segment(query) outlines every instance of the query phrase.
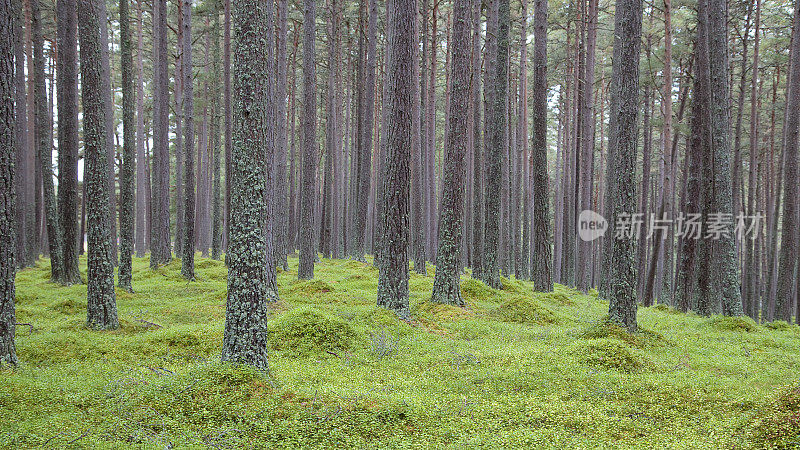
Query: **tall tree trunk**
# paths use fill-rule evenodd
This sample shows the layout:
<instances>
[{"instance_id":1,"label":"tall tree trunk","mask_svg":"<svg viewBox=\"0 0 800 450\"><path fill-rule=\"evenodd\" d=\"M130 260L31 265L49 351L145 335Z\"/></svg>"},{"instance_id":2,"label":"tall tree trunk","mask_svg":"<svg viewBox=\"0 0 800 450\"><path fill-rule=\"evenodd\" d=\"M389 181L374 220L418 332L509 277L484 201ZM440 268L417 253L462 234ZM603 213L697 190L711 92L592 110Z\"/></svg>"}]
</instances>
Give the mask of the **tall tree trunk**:
<instances>
[{"instance_id":1,"label":"tall tree trunk","mask_svg":"<svg viewBox=\"0 0 800 450\"><path fill-rule=\"evenodd\" d=\"M473 199L472 256L472 274L473 278L479 278L482 270L483 255L484 207L484 190L483 185L484 175L483 158L481 92L481 57L480 53L481 21L481 1L475 1L473 7L473 26L472 51L474 60L472 68L472 99L474 112L473 121Z\"/></svg>"},{"instance_id":2,"label":"tall tree trunk","mask_svg":"<svg viewBox=\"0 0 800 450\"><path fill-rule=\"evenodd\" d=\"M668 218L673 217L673 204L675 185L677 157L674 151L672 136L673 129L672 122L673 111L672 100L673 81L672 70L672 27L671 18L672 0L664 0L665 41L664 48L664 82L662 100L663 125L662 140L663 144L662 153L665 162L663 200L663 209ZM663 239L663 249L661 263L661 294L658 301L665 304L673 304L672 268L674 255L674 237L670 229L661 233L658 239Z\"/></svg>"},{"instance_id":3,"label":"tall tree trunk","mask_svg":"<svg viewBox=\"0 0 800 450\"><path fill-rule=\"evenodd\" d=\"M527 65L528 11L527 0L521 0L522 19L520 34L520 59L519 118L518 132L520 151L520 163L522 174L521 187L522 191L521 230L521 244L517 266L517 278L531 280L531 274L529 257L531 253L532 243L530 229L532 202L532 189L528 140L528 96Z\"/></svg>"},{"instance_id":4,"label":"tall tree trunk","mask_svg":"<svg viewBox=\"0 0 800 450\"><path fill-rule=\"evenodd\" d=\"M292 73L289 99L290 105L290 131L289 135L291 139L290 154L289 183L289 213L288 226L287 247L290 252L294 253L297 248L298 228L299 221L298 214L298 194L296 162L296 143L297 139L296 132L296 69L297 65L296 60L299 37L298 26L295 24L294 35L294 49L292 55Z\"/></svg>"},{"instance_id":5,"label":"tall tree trunk","mask_svg":"<svg viewBox=\"0 0 800 450\"><path fill-rule=\"evenodd\" d=\"M0 9L0 71L0 206L0 271L0 368L6 365L16 366L18 362L14 341L16 321L15 316L15 278L18 244L16 240L16 221L17 217L15 183L17 183L15 169L16 151L14 126L16 125L14 100L21 98L14 92L18 85L15 79L15 43L20 39L17 28L14 24L19 7L10 0L3 0Z\"/></svg>"},{"instance_id":6,"label":"tall tree trunk","mask_svg":"<svg viewBox=\"0 0 800 450\"><path fill-rule=\"evenodd\" d=\"M133 74L132 41L130 29L129 4L128 0L120 0L119 8L120 18L121 63L122 79L123 135L123 163L121 171L120 184L120 254L118 280L119 286L128 291L132 291L132 256L134 244L134 199L136 162L134 113L135 101Z\"/></svg>"},{"instance_id":7,"label":"tall tree trunk","mask_svg":"<svg viewBox=\"0 0 800 450\"><path fill-rule=\"evenodd\" d=\"M273 256L266 242L272 239L271 233L265 233L265 215L271 211L271 205L265 203L265 198L271 200L269 178L264 160L273 149L270 142L263 136L269 136L274 125L267 121L267 110L270 106L268 83L272 43L267 38L272 5L255 0L234 0L233 9L234 34L236 39L234 53L234 90L236 95L235 122L235 148L231 148L230 214L228 295L222 353L222 360L251 365L264 372L268 372L267 349L267 329L268 303L278 299L275 284L270 281L269 268L274 269Z\"/></svg>"},{"instance_id":8,"label":"tall tree trunk","mask_svg":"<svg viewBox=\"0 0 800 450\"><path fill-rule=\"evenodd\" d=\"M300 207L300 228L299 232L300 250L300 263L298 271L298 279L313 279L314 263L316 256L316 248L314 244L314 224L317 162L316 135L316 81L315 58L315 31L316 9L315 0L305 0L304 6L303 69L303 130L302 189Z\"/></svg>"},{"instance_id":9,"label":"tall tree trunk","mask_svg":"<svg viewBox=\"0 0 800 450\"><path fill-rule=\"evenodd\" d=\"M383 177L381 229L383 233L383 242L380 247L377 304L394 311L400 319L409 319L408 254L409 232L409 201L412 135L413 131L413 90L411 86L414 82L413 73L416 41L415 36L417 6L415 0L388 0L386 5L387 23L387 126L386 154Z\"/></svg>"},{"instance_id":10,"label":"tall tree trunk","mask_svg":"<svg viewBox=\"0 0 800 450\"><path fill-rule=\"evenodd\" d=\"M759 72L760 24L761 0L756 0L754 26L755 31L751 81L750 111L749 176L748 184L747 215L753 217L756 213L756 202L758 198L757 193L759 187L757 174L762 165L759 155L759 110L758 105L760 97ZM761 271L757 263L757 255L761 254L758 247L762 236L758 236L754 239L744 241L745 258L744 281L745 286L744 292L745 313L755 319L759 319L758 311L761 299L759 295L761 282Z\"/></svg>"},{"instance_id":11,"label":"tall tree trunk","mask_svg":"<svg viewBox=\"0 0 800 450\"><path fill-rule=\"evenodd\" d=\"M33 265L33 237L30 232L29 224L32 216L29 212L31 204L28 200L30 193L28 171L28 147L27 96L25 78L25 64L24 35L22 25L24 21L22 0L11 0L13 8L14 65L14 94L15 120L13 128L16 160L15 161L15 185L16 199L15 203L16 213L15 218L17 239L15 260L19 268Z\"/></svg>"},{"instance_id":12,"label":"tall tree trunk","mask_svg":"<svg viewBox=\"0 0 800 450\"><path fill-rule=\"evenodd\" d=\"M32 19L32 35L34 50L34 70L33 74L34 82L35 136L38 159L41 166L44 207L44 218L46 222L47 235L51 264L51 281L64 284L63 247L53 180L52 167L52 137L49 123L50 117L48 109L45 75L44 39L42 30L41 13L38 0L30 0Z\"/></svg>"},{"instance_id":13,"label":"tall tree trunk","mask_svg":"<svg viewBox=\"0 0 800 450\"><path fill-rule=\"evenodd\" d=\"M137 46L137 80L136 103L136 158L138 162L136 174L136 200L135 209L136 213L135 232L135 248L137 257L143 257L147 249L146 244L146 225L149 212L146 207L147 202L145 189L146 177L146 168L148 164L145 158L144 145L145 136L144 119L144 81L143 58L143 21L142 0L137 0Z\"/></svg>"},{"instance_id":14,"label":"tall tree trunk","mask_svg":"<svg viewBox=\"0 0 800 450\"><path fill-rule=\"evenodd\" d=\"M288 248L288 217L289 213L287 175L287 82L287 47L288 17L287 0L277 0L276 59L276 97L277 101L276 120L276 137L275 190L276 199L275 222L275 257L277 264L284 270L288 270L288 262L287 258Z\"/></svg>"},{"instance_id":15,"label":"tall tree trunk","mask_svg":"<svg viewBox=\"0 0 800 450\"><path fill-rule=\"evenodd\" d=\"M108 191L110 212L111 244L110 250L112 263L117 265L118 237L116 215L117 208L116 189L116 175L115 171L116 155L115 140L116 130L114 120L114 98L112 93L109 40L108 29L105 25L108 21L107 7L105 1L100 1L98 10L100 21L104 24L101 28L100 40L103 70L105 74L103 89L105 114L107 165Z\"/></svg>"},{"instance_id":16,"label":"tall tree trunk","mask_svg":"<svg viewBox=\"0 0 800 450\"><path fill-rule=\"evenodd\" d=\"M422 94L425 90L427 78L420 72L425 65L425 61L420 61L419 52L415 51L414 65L412 79L420 81L412 83L413 97L412 120L413 124L412 143L411 193L413 201L411 208L412 221L411 232L411 250L415 272L424 275L428 273L426 264L427 254L426 250L427 244L426 233L427 213L425 209L425 201L427 194L425 187L426 180L424 168L425 136L423 130L425 119L423 115L425 98ZM414 40L416 46L419 41L419 35L415 33ZM423 49L427 51L427 44L423 38ZM387 126L384 122L384 133ZM419 20L415 14L415 21ZM381 174L385 169L381 167ZM415 29L419 28L418 24Z\"/></svg>"},{"instance_id":17,"label":"tall tree trunk","mask_svg":"<svg viewBox=\"0 0 800 450\"><path fill-rule=\"evenodd\" d=\"M636 208L635 166L636 162L638 96L639 84L639 62L641 46L642 16L642 0L621 0L616 3L614 42L614 58L612 62L620 78L612 78L612 101L611 114L616 116L613 122L615 129L611 132L616 137L609 143L610 163L608 168L612 170L615 186L611 197L613 214L610 218L610 223L617 223L617 219ZM631 332L635 332L638 327L637 323L635 247L636 243L632 235L618 239L613 239L611 245L611 256L607 266L609 270L608 292L609 296L609 315L611 320L619 324Z\"/></svg>"},{"instance_id":18,"label":"tall tree trunk","mask_svg":"<svg viewBox=\"0 0 800 450\"><path fill-rule=\"evenodd\" d=\"M792 311L792 293L794 278L796 274L798 240L797 231L797 202L800 195L800 187L794 178L797 173L798 161L798 134L800 134L800 2L795 7L793 25L791 55L787 86L786 103L787 119L785 123L783 149L784 155L784 191L783 222L781 235L780 258L777 282L777 291L774 314L771 310L767 320L781 319L789 322Z\"/></svg>"},{"instance_id":19,"label":"tall tree trunk","mask_svg":"<svg viewBox=\"0 0 800 450\"><path fill-rule=\"evenodd\" d=\"M183 84L184 132L184 171L183 176L184 192L183 207L184 221L183 226L181 275L188 280L194 280L195 226L195 179L193 151L194 147L194 116L193 79L192 50L192 35L191 31L192 13L192 0L181 0L183 21L182 26L181 56Z\"/></svg>"},{"instance_id":20,"label":"tall tree trunk","mask_svg":"<svg viewBox=\"0 0 800 450\"><path fill-rule=\"evenodd\" d=\"M184 115L185 96L184 89L185 80L183 58L183 48L184 18L183 13L184 5L183 0L177 0L177 30L176 34L177 46L174 71L174 112L173 116L175 121L175 190L174 201L176 214L175 223L175 235L173 243L174 253L178 256L183 256L183 239L185 232L184 222L186 217L185 212L184 171L185 148L184 137Z\"/></svg>"},{"instance_id":21,"label":"tall tree trunk","mask_svg":"<svg viewBox=\"0 0 800 450\"><path fill-rule=\"evenodd\" d=\"M729 70L727 30L727 4L725 0L708 0L708 13L709 63L711 84L710 89L710 115L711 146L713 151L715 180L714 189L716 212L729 215L733 214L731 175L730 113ZM739 316L743 314L740 286L740 278L736 261L735 234L722 235L714 244L714 262L713 269L717 276L715 289L719 291L722 302L722 313L726 315Z\"/></svg>"},{"instance_id":22,"label":"tall tree trunk","mask_svg":"<svg viewBox=\"0 0 800 450\"><path fill-rule=\"evenodd\" d=\"M219 14L215 11L213 15L213 22L211 30L212 62L211 100L212 108L211 124L212 160L213 167L211 172L212 182L211 194L212 200L211 239L211 257L219 260L222 250L222 237L223 205L221 179L221 156L220 152L221 146L220 126L219 122L220 116L220 85L219 80L221 76L220 69L220 31Z\"/></svg>"},{"instance_id":23,"label":"tall tree trunk","mask_svg":"<svg viewBox=\"0 0 800 450\"><path fill-rule=\"evenodd\" d=\"M168 113L169 107L169 98L167 66L167 17L166 0L154 0L153 24L154 28L154 80L153 135L153 165L152 172L153 187L152 210L153 214L151 231L152 237L150 267L155 268L168 262L172 259L170 244L169 175Z\"/></svg>"},{"instance_id":24,"label":"tall tree trunk","mask_svg":"<svg viewBox=\"0 0 800 450\"><path fill-rule=\"evenodd\" d=\"M79 0L77 5L80 45L80 61L84 118L84 126L86 202L90 205L88 216L87 325L96 329L115 329L119 327L113 277L114 268L111 249L111 214L108 190L107 152L105 148L108 142L105 114L109 109L104 105L107 95L102 92L106 86L103 80L108 78L108 74L104 73L102 45L102 30L106 25L103 19L103 8L99 0Z\"/></svg>"},{"instance_id":25,"label":"tall tree trunk","mask_svg":"<svg viewBox=\"0 0 800 450\"><path fill-rule=\"evenodd\" d=\"M224 210L225 209L224 221L223 246L226 252L226 261L227 263L228 247L230 242L229 237L231 203L230 205L231 193L231 184L232 184L230 168L232 164L231 158L233 142L232 141L233 126L231 104L231 55L230 46L231 38L230 34L231 22L231 0L223 0L224 6L223 33L223 64L224 124L225 194Z\"/></svg>"},{"instance_id":26,"label":"tall tree trunk","mask_svg":"<svg viewBox=\"0 0 800 450\"><path fill-rule=\"evenodd\" d=\"M467 149L467 115L471 94L470 78L470 0L456 0L454 4L452 40L447 43L452 46L451 86L448 93L450 100L449 126L445 152L441 202L439 212L437 267L433 288L432 302L461 306L465 305L460 290L460 256L462 240L462 224L464 212L464 195L466 176L465 160Z\"/></svg>"},{"instance_id":27,"label":"tall tree trunk","mask_svg":"<svg viewBox=\"0 0 800 450\"><path fill-rule=\"evenodd\" d=\"M551 254L549 194L549 178L547 168L546 118L547 110L547 0L535 0L534 13L534 42L533 131L531 158L531 171L533 178L533 257L531 261L532 280L536 291L548 292L553 289Z\"/></svg>"}]
</instances>

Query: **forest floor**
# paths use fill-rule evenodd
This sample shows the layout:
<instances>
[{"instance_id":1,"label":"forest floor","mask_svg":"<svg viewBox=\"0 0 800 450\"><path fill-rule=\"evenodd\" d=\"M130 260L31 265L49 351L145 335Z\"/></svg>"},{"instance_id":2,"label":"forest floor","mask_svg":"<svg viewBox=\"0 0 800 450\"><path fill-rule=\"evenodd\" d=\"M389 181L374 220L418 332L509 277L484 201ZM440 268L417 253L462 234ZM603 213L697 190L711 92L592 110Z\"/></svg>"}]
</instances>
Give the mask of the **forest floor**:
<instances>
[{"instance_id":1,"label":"forest floor","mask_svg":"<svg viewBox=\"0 0 800 450\"><path fill-rule=\"evenodd\" d=\"M781 324L764 327L747 319L705 318L659 306L639 309L640 333L629 335L603 321L609 304L601 299L558 285L554 293L534 295L529 282L504 279L503 290L494 290L465 276L462 280L466 309L429 304L434 268L428 266L428 276L411 275L412 322L400 322L390 313L374 306L378 272L370 265L348 260L324 260L316 265L314 281L296 281L297 258L290 258L290 270L278 274L280 301L273 307L270 322L270 376L219 362L225 315L226 269L220 261L196 259L197 282L188 283L180 277L180 261L151 272L148 259L134 259L134 294L116 291L121 329L102 333L85 328L86 285L60 287L50 283L47 259L17 274L17 349L21 364L18 369L0 371L0 448L435 448L800 448L800 327Z\"/></svg>"}]
</instances>

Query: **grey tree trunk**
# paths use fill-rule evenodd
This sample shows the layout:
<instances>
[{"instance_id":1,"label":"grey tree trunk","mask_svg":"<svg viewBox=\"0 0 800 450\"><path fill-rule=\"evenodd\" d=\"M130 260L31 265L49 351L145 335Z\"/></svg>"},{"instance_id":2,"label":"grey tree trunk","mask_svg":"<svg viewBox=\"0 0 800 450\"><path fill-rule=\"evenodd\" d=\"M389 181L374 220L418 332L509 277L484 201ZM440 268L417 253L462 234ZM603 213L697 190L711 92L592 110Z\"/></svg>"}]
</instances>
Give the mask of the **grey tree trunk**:
<instances>
[{"instance_id":1,"label":"grey tree trunk","mask_svg":"<svg viewBox=\"0 0 800 450\"><path fill-rule=\"evenodd\" d=\"M409 319L409 264L408 260L410 197L410 178L413 123L413 91L412 84L417 82L413 76L414 70L416 13L417 9L416 0L388 0L386 5L387 25L387 53L386 106L387 110L386 153L383 176L381 228L384 239L380 247L378 270L379 274L377 296L377 304L395 312L401 320Z\"/></svg>"},{"instance_id":2,"label":"grey tree trunk","mask_svg":"<svg viewBox=\"0 0 800 450\"><path fill-rule=\"evenodd\" d=\"M452 63L450 79L449 104L450 108L448 130L444 158L444 167L442 183L442 193L439 211L437 267L433 285L432 302L461 306L465 305L460 290L460 256L463 236L464 194L466 181L467 125L469 103L471 99L470 40L470 0L455 0L453 7L453 23L452 40L447 43L452 46Z\"/></svg>"},{"instance_id":3,"label":"grey tree trunk","mask_svg":"<svg viewBox=\"0 0 800 450\"><path fill-rule=\"evenodd\" d=\"M509 0L498 0L497 44L487 56L495 61L491 81L491 111L487 118L485 173L486 181L486 201L484 243L484 263L481 274L482 281L494 288L501 288L499 252L501 226L500 215L502 183L503 152L505 148L508 118L506 112L507 102L508 52L510 20Z\"/></svg>"},{"instance_id":4,"label":"grey tree trunk","mask_svg":"<svg viewBox=\"0 0 800 450\"><path fill-rule=\"evenodd\" d=\"M18 30L14 25L18 5L14 5L12 0L3 0L0 9L0 224L0 368L6 365L14 366L18 364L14 340L16 323L15 314L15 291L16 253L18 249L16 238L16 229L15 154L16 147L15 142L15 98L19 98L15 93L16 86L15 71L15 44L20 35L14 33Z\"/></svg>"},{"instance_id":5,"label":"grey tree trunk","mask_svg":"<svg viewBox=\"0 0 800 450\"><path fill-rule=\"evenodd\" d=\"M211 203L212 210L211 229L211 259L220 259L222 248L222 236L223 206L221 176L221 141L219 120L221 116L220 111L220 85L219 81L222 75L220 69L220 31L219 14L215 12L211 30L212 60L211 100L212 104L211 129L212 172Z\"/></svg>"},{"instance_id":6,"label":"grey tree trunk","mask_svg":"<svg viewBox=\"0 0 800 450\"><path fill-rule=\"evenodd\" d=\"M304 80L303 87L303 164L302 190L300 205L300 228L299 232L300 258L298 273L298 279L309 279L313 278L315 260L317 255L314 243L314 226L317 161L316 134L316 80L315 57L315 31L316 9L315 0L305 0L304 4L303 71Z\"/></svg>"},{"instance_id":7,"label":"grey tree trunk","mask_svg":"<svg viewBox=\"0 0 800 450\"><path fill-rule=\"evenodd\" d=\"M642 0L621 0L616 3L614 42L614 57L612 64L616 67L619 78L612 88L619 90L612 98L611 114L617 116L613 123L616 129L611 131L616 137L609 143L616 148L610 149L610 154L615 156L610 160L609 169L613 168L613 175L616 187L611 195L613 215L609 219L609 223L617 224L617 218L626 213L630 214L636 207L636 191L635 174L636 158L639 75L639 61L641 46L642 16ZM619 239L613 239L611 245L611 256L608 267L609 271L609 318L633 333L637 330L636 278L637 274L635 259L636 241L631 237Z\"/></svg>"},{"instance_id":8,"label":"grey tree trunk","mask_svg":"<svg viewBox=\"0 0 800 450\"><path fill-rule=\"evenodd\" d=\"M586 20L585 65L582 77L580 129L580 145L579 168L580 210L592 210L593 182L592 165L594 158L594 142L595 125L593 90L594 82L596 37L597 31L597 0L589 0ZM576 279L579 289L587 293L591 286L593 244L589 241L579 239L577 244Z\"/></svg>"},{"instance_id":9,"label":"grey tree trunk","mask_svg":"<svg viewBox=\"0 0 800 450\"><path fill-rule=\"evenodd\" d=\"M184 193L183 210L184 218L183 225L181 273L186 280L194 280L195 226L195 179L193 151L194 147L194 116L192 45L191 21L192 13L192 0L181 0L182 4L182 60L184 124L184 171L183 175Z\"/></svg>"},{"instance_id":10,"label":"grey tree trunk","mask_svg":"<svg viewBox=\"0 0 800 450\"><path fill-rule=\"evenodd\" d=\"M480 53L481 21L481 1L475 1L473 7L473 24L472 51L474 60L472 68L472 97L474 113L473 120L473 212L472 241L472 274L473 278L479 278L482 269L484 220L483 156L481 100L481 57Z\"/></svg>"},{"instance_id":11,"label":"grey tree trunk","mask_svg":"<svg viewBox=\"0 0 800 450\"><path fill-rule=\"evenodd\" d=\"M413 80L421 80L412 84L413 98L412 120L413 124L412 145L411 194L413 203L411 207L411 255L413 259L415 272L423 275L427 274L426 262L427 258L426 219L425 201L427 194L425 189L424 166L424 150L423 116L424 102L422 94L425 84L425 77L421 75L422 65L415 46ZM414 42L419 43L418 24L415 28ZM384 130L387 128L386 117L384 113ZM380 167L381 174L385 168ZM423 49L427 45L423 41Z\"/></svg>"},{"instance_id":12,"label":"grey tree trunk","mask_svg":"<svg viewBox=\"0 0 800 450\"><path fill-rule=\"evenodd\" d=\"M534 13L534 53L533 57L534 73L533 98L533 131L531 157L531 172L533 179L533 256L531 260L532 280L536 291L548 292L553 290L551 239L550 235L549 180L547 168L546 118L547 110L547 0L535 0Z\"/></svg>"},{"instance_id":13,"label":"grey tree trunk","mask_svg":"<svg viewBox=\"0 0 800 450\"><path fill-rule=\"evenodd\" d=\"M169 173L169 153L168 130L169 108L169 80L167 72L167 17L166 0L155 0L153 17L154 35L154 74L153 127L152 210L151 232L152 236L150 267L155 268L169 262L172 258L170 242Z\"/></svg>"},{"instance_id":14,"label":"grey tree trunk","mask_svg":"<svg viewBox=\"0 0 800 450\"><path fill-rule=\"evenodd\" d=\"M106 27L102 19L100 0L79 0L77 5L79 30L81 79L84 119L85 170L86 201L90 206L88 210L87 239L88 243L87 298L87 326L97 329L115 329L119 327L114 286L114 268L111 249L111 214L108 190L108 180L106 124L105 116L107 109L104 103L106 95L102 92L106 85L103 81L109 76L104 73L102 61L102 28Z\"/></svg>"},{"instance_id":15,"label":"grey tree trunk","mask_svg":"<svg viewBox=\"0 0 800 450\"><path fill-rule=\"evenodd\" d=\"M800 132L800 3L796 3L795 7L793 24L791 58L788 77L786 106L787 120L785 124L783 148L784 155L784 189L783 222L781 235L780 258L777 282L777 292L774 311L768 314L768 320L780 319L789 322L792 312L792 293L797 261L797 229L797 204L800 193L800 185L793 179L798 169L798 136Z\"/></svg>"},{"instance_id":16,"label":"grey tree trunk","mask_svg":"<svg viewBox=\"0 0 800 450\"><path fill-rule=\"evenodd\" d=\"M267 111L269 107L268 86L269 69L272 62L267 59L272 54L267 47L273 43L263 37L268 35L268 22L271 18L271 5L257 0L233 0L233 16L235 43L234 54L234 81L235 111L234 133L235 147L231 149L230 220L228 255L228 292L222 354L222 360L251 365L264 372L269 370L267 356L267 329L268 303L277 299L277 292L269 279L268 266L273 266L272 253L267 251L267 240L272 239L271 234L264 233L265 217L272 207L264 202L270 188L265 160L273 150L267 138L273 125L267 121Z\"/></svg>"},{"instance_id":17,"label":"grey tree trunk","mask_svg":"<svg viewBox=\"0 0 800 450\"><path fill-rule=\"evenodd\" d=\"M63 241L63 283L68 284L76 284L81 282L78 264L78 183L77 176L78 154L78 106L77 83L78 68L77 41L77 22L76 5L74 0L57 1L57 39L58 57L57 61L58 153L58 203L59 219Z\"/></svg>"},{"instance_id":18,"label":"grey tree trunk","mask_svg":"<svg viewBox=\"0 0 800 450\"><path fill-rule=\"evenodd\" d=\"M223 0L224 4L223 35L223 62L224 118L225 180L225 187L223 247L226 253L226 264L228 251L229 239L231 184L231 172L230 172L232 149L232 126L233 128L231 113L231 77L230 70L231 66L230 55L230 26L231 28L230 0Z\"/></svg>"},{"instance_id":19,"label":"grey tree trunk","mask_svg":"<svg viewBox=\"0 0 800 450\"><path fill-rule=\"evenodd\" d=\"M16 116L14 126L15 161L16 217L16 226L17 244L16 262L19 267L25 267L33 264L32 238L28 224L32 215L28 212L32 204L26 200L29 193L28 171L27 106L27 98L25 78L25 55L22 25L24 20L22 0L12 0L13 11L14 63L14 96Z\"/></svg>"},{"instance_id":20,"label":"grey tree trunk","mask_svg":"<svg viewBox=\"0 0 800 450\"><path fill-rule=\"evenodd\" d=\"M287 175L287 120L287 49L288 17L287 0L277 0L277 19L276 42L277 53L276 68L276 97L277 101L276 112L276 135L275 192L276 198L275 225L275 257L277 264L284 270L288 270L288 233L289 209Z\"/></svg>"},{"instance_id":21,"label":"grey tree trunk","mask_svg":"<svg viewBox=\"0 0 800 450\"><path fill-rule=\"evenodd\" d=\"M136 158L138 162L136 174L136 200L135 209L136 213L135 232L135 248L137 257L143 257L146 251L147 217L149 213L147 208L146 181L146 169L149 163L145 158L144 100L143 41L143 15L142 0L138 0L137 17L137 77L136 108Z\"/></svg>"},{"instance_id":22,"label":"grey tree trunk","mask_svg":"<svg viewBox=\"0 0 800 450\"><path fill-rule=\"evenodd\" d=\"M748 193L746 210L748 215L752 216L756 214L756 204L758 197L756 193L760 187L757 180L757 175L761 165L761 158L759 154L759 95L760 91L759 78L760 22L761 0L756 0L754 30L755 28L753 59L752 65L753 71L751 78L751 89L749 167ZM745 257L744 294L745 313L752 318L758 319L760 306L761 271L757 261L760 250L759 246L761 237L759 236L756 241L748 240L744 242Z\"/></svg>"},{"instance_id":23,"label":"grey tree trunk","mask_svg":"<svg viewBox=\"0 0 800 450\"><path fill-rule=\"evenodd\" d=\"M49 121L50 117L48 108L45 75L44 39L42 29L40 5L38 0L30 0L32 20L32 35L34 51L33 57L34 63L34 107L35 115L34 132L38 159L42 176L42 192L44 204L44 218L46 222L47 238L51 263L51 281L64 284L63 245L56 201L52 170L52 139Z\"/></svg>"},{"instance_id":24,"label":"grey tree trunk","mask_svg":"<svg viewBox=\"0 0 800 450\"><path fill-rule=\"evenodd\" d=\"M130 30L129 5L128 0L119 0L121 55L123 124L123 160L120 181L120 236L118 284L122 288L132 292L132 255L134 247L134 231L135 209L134 199L136 163L136 152L134 115L135 99L133 74L132 39Z\"/></svg>"}]
</instances>

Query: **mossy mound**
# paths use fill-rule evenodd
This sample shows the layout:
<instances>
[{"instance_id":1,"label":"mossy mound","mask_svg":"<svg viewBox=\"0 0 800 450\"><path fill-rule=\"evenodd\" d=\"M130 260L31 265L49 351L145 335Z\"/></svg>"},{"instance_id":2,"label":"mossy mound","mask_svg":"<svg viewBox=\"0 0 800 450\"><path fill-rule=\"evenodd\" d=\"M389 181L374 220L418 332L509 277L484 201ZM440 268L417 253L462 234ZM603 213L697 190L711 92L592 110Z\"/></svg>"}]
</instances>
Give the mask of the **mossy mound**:
<instances>
[{"instance_id":1,"label":"mossy mound","mask_svg":"<svg viewBox=\"0 0 800 450\"><path fill-rule=\"evenodd\" d=\"M559 291L554 291L550 292L538 292L533 294L533 298L539 301L546 302L561 306L566 305L572 305L575 303L573 299L569 297L566 293Z\"/></svg>"},{"instance_id":2,"label":"mossy mound","mask_svg":"<svg viewBox=\"0 0 800 450\"><path fill-rule=\"evenodd\" d=\"M73 297L68 297L64 299L57 302L53 307L54 310L63 314L72 315L77 313L80 311L85 311L87 305L77 302Z\"/></svg>"},{"instance_id":3,"label":"mossy mound","mask_svg":"<svg viewBox=\"0 0 800 450\"><path fill-rule=\"evenodd\" d=\"M706 322L707 325L718 331L747 332L756 332L758 329L757 325L751 318L747 317L714 316Z\"/></svg>"},{"instance_id":4,"label":"mossy mound","mask_svg":"<svg viewBox=\"0 0 800 450\"><path fill-rule=\"evenodd\" d=\"M450 321L472 316L471 312L462 307L425 301L413 307L412 312L418 316L422 316L439 321Z\"/></svg>"},{"instance_id":5,"label":"mossy mound","mask_svg":"<svg viewBox=\"0 0 800 450\"><path fill-rule=\"evenodd\" d=\"M776 321L769 322L764 325L767 329L778 331L785 331L789 330L793 328L793 326L785 321L781 320L774 320Z\"/></svg>"},{"instance_id":6,"label":"mossy mound","mask_svg":"<svg viewBox=\"0 0 800 450\"><path fill-rule=\"evenodd\" d=\"M297 294L311 296L316 294L332 292L335 289L330 284L322 280L314 279L315 280L301 281L297 281L290 285L287 291L292 294Z\"/></svg>"},{"instance_id":7,"label":"mossy mound","mask_svg":"<svg viewBox=\"0 0 800 450\"><path fill-rule=\"evenodd\" d=\"M791 449L800 448L800 384L782 389L773 400L757 411L745 431L745 440L751 448Z\"/></svg>"},{"instance_id":8,"label":"mossy mound","mask_svg":"<svg viewBox=\"0 0 800 450\"><path fill-rule=\"evenodd\" d=\"M357 341L357 334L353 327L342 319L314 308L298 308L285 313L275 320L270 328L269 338L271 347L278 350L287 350L299 355L306 355L319 352L351 349Z\"/></svg>"},{"instance_id":9,"label":"mossy mound","mask_svg":"<svg viewBox=\"0 0 800 450\"><path fill-rule=\"evenodd\" d=\"M557 318L553 312L534 301L522 298L516 297L505 302L491 312L492 316L502 321L507 322L523 324L535 324L539 325L552 324L557 322Z\"/></svg>"},{"instance_id":10,"label":"mossy mound","mask_svg":"<svg viewBox=\"0 0 800 450\"><path fill-rule=\"evenodd\" d=\"M523 293L523 288L519 282L501 276L501 290L506 292L515 293Z\"/></svg>"},{"instance_id":11,"label":"mossy mound","mask_svg":"<svg viewBox=\"0 0 800 450\"><path fill-rule=\"evenodd\" d=\"M471 278L461 282L461 291L462 295L466 300L485 301L497 295L496 291L481 281L476 279Z\"/></svg>"},{"instance_id":12,"label":"mossy mound","mask_svg":"<svg viewBox=\"0 0 800 450\"><path fill-rule=\"evenodd\" d=\"M611 321L607 315L602 318L581 331L578 336L584 339L599 339L603 338L610 339L615 339L633 347L642 348L652 347L664 345L666 341L661 334L640 327L635 333L631 333Z\"/></svg>"},{"instance_id":13,"label":"mossy mound","mask_svg":"<svg viewBox=\"0 0 800 450\"><path fill-rule=\"evenodd\" d=\"M588 365L601 368L618 370L627 373L638 372L654 365L648 359L616 340L612 339L603 338L601 339L594 339L581 342L577 345L576 352L579 361Z\"/></svg>"}]
</instances>

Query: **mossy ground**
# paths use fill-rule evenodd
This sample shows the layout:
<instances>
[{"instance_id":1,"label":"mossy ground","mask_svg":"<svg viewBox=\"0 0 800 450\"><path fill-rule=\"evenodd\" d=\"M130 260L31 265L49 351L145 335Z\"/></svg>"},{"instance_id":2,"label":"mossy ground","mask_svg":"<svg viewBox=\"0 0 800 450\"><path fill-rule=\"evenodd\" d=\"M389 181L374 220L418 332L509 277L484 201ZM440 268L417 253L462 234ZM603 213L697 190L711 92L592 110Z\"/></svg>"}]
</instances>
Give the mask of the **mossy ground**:
<instances>
[{"instance_id":1,"label":"mossy ground","mask_svg":"<svg viewBox=\"0 0 800 450\"><path fill-rule=\"evenodd\" d=\"M638 310L641 332L630 338L601 323L609 305L595 294L585 295L557 284L555 293L531 295L531 283L510 279L497 291L464 276L461 288L468 306L464 310L429 303L433 277L410 274L412 321L400 323L392 313L374 306L378 272L368 263L327 259L316 265L314 282L296 282L297 258L290 259L290 270L278 274L280 302L271 309L270 336L270 359L270 375L219 363L226 302L226 270L223 263L197 257L196 283L182 280L178 260L153 272L145 259L134 259L134 294L117 290L121 329L107 333L84 328L86 285L60 287L50 283L47 260L17 275L17 320L27 324L16 329L20 368L0 371L0 448L109 448L749 448L794 445L799 402L789 386L796 385L800 371L800 329L788 325L775 331L761 325L704 318L651 307ZM506 321L496 312L511 304L533 305L554 320Z\"/></svg>"}]
</instances>

